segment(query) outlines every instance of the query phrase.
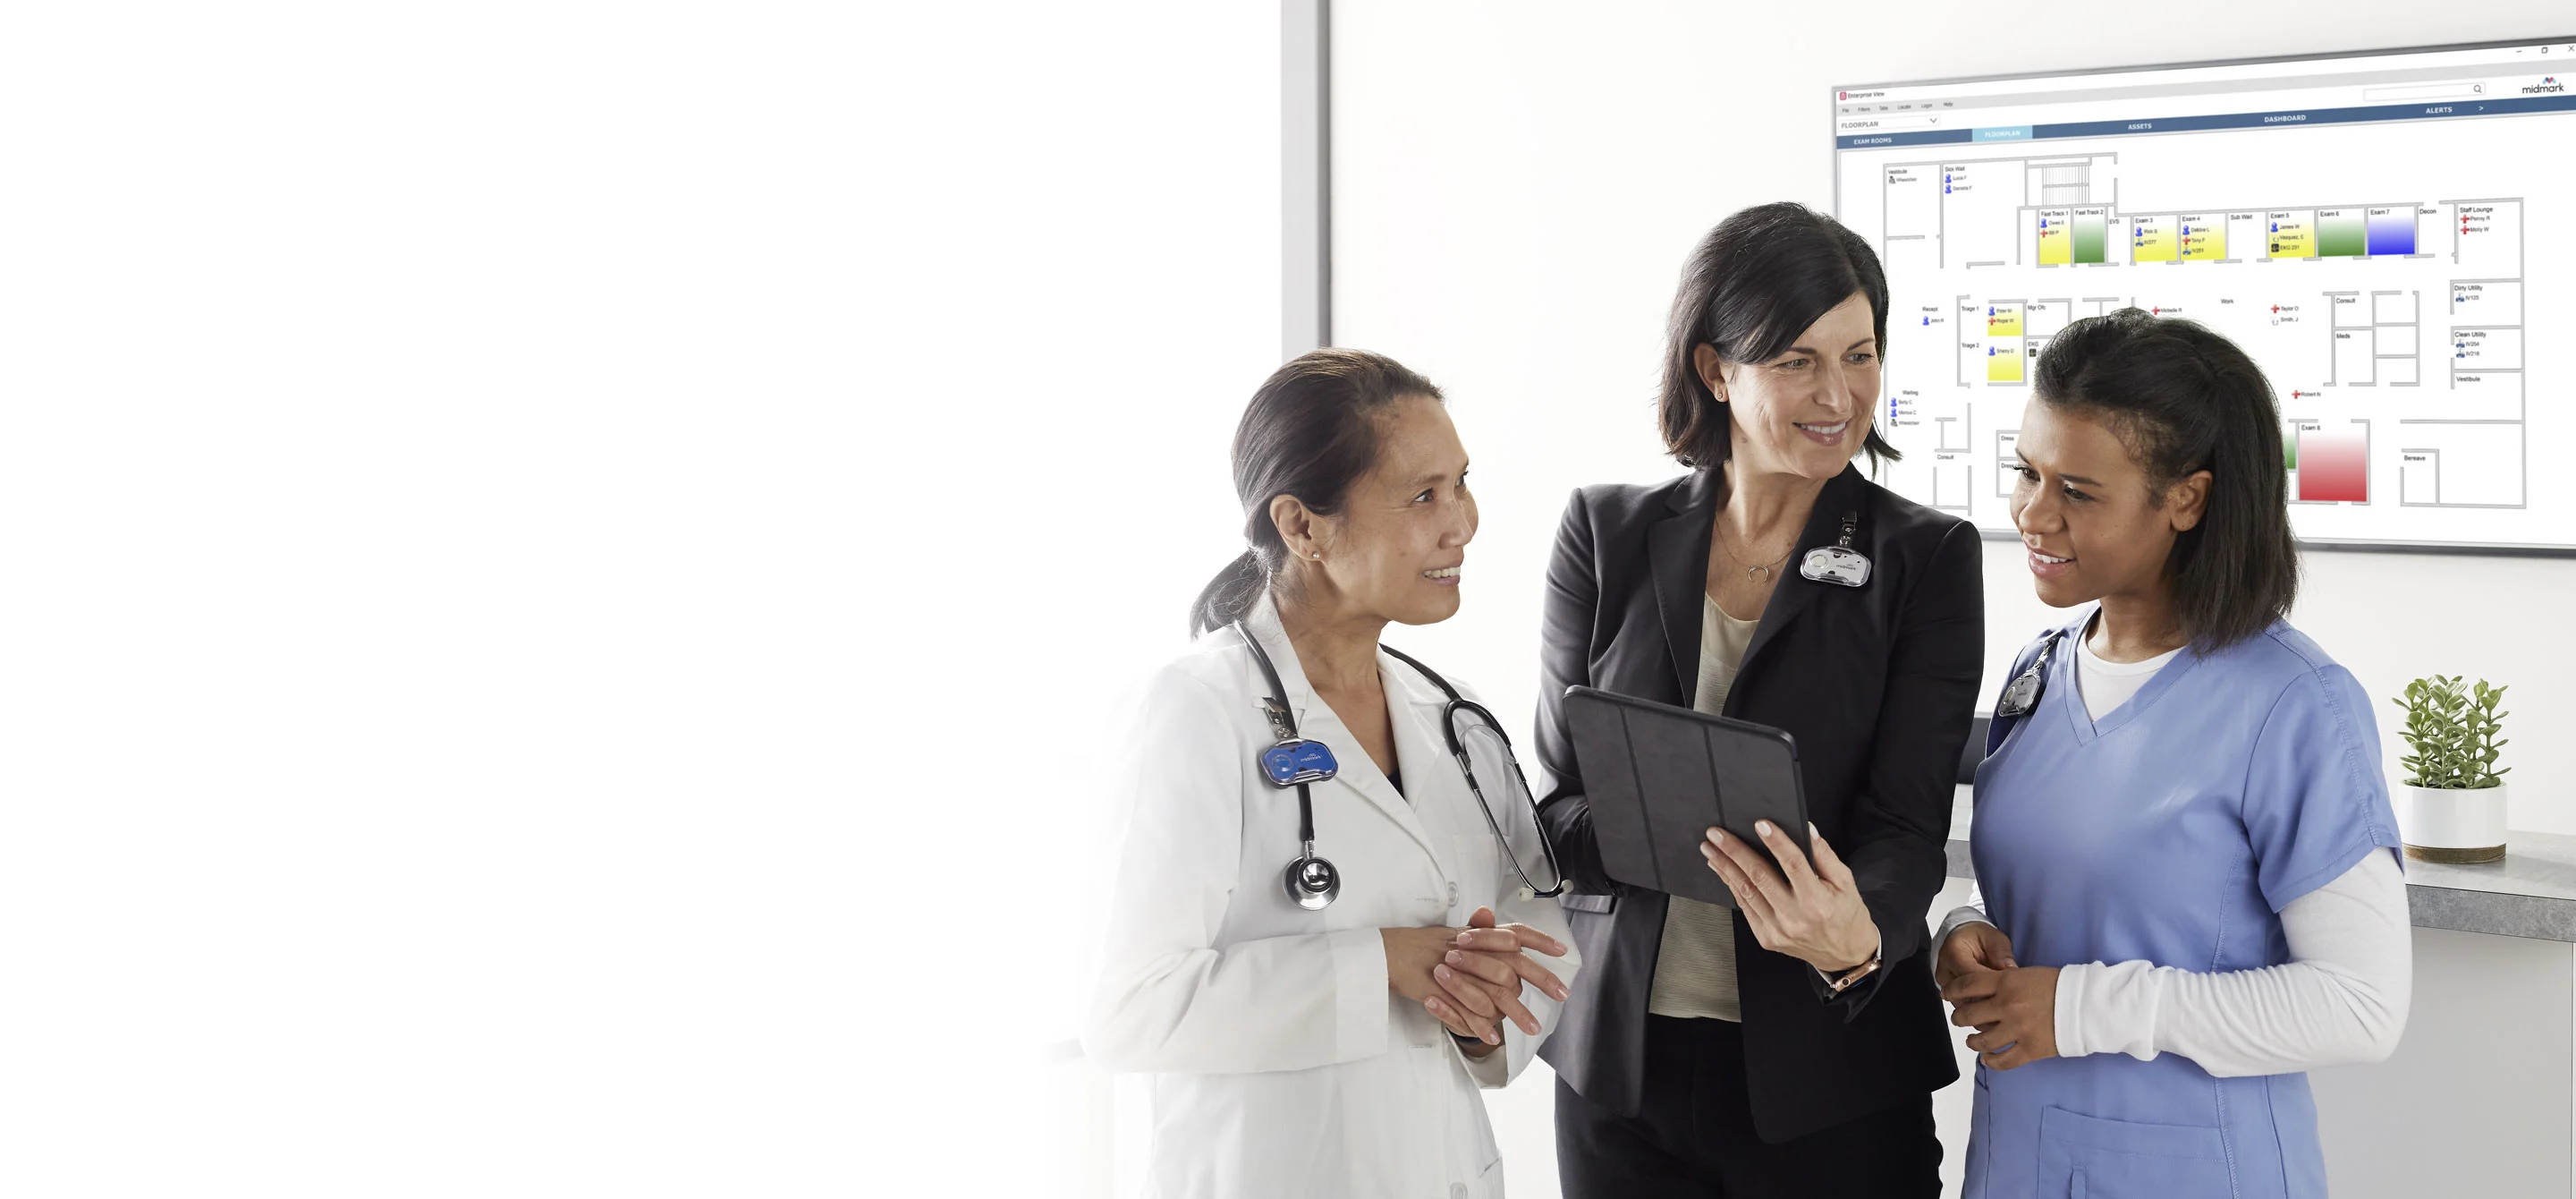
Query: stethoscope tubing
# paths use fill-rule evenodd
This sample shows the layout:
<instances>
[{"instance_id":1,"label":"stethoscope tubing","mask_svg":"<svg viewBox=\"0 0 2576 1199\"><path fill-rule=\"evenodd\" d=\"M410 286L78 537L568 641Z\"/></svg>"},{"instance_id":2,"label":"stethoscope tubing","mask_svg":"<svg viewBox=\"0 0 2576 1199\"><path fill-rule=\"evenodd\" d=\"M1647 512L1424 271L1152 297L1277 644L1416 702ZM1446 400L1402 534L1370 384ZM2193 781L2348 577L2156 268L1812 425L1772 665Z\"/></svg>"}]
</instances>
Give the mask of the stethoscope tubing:
<instances>
[{"instance_id":1,"label":"stethoscope tubing","mask_svg":"<svg viewBox=\"0 0 2576 1199\"><path fill-rule=\"evenodd\" d=\"M1490 831L1519 876L1528 897L1553 897L1564 893L1568 886L1555 852L1532 810L1533 823L1555 884L1542 888L1530 879L1484 793L1458 729L1458 715L1466 712L1490 727L1500 741L1509 769L1519 771L1508 735L1487 709L1465 698L1436 671L1402 651L1381 644L1380 649L1417 670L1448 698L1441 715L1444 741L1462 773ZM1295 881L1309 862L1320 863L1326 876L1333 876L1332 867L1314 854L1315 833L1309 784L1294 784L1298 796L1301 857L1289 866L1287 891L1301 906L1320 907L1331 902L1330 895L1314 903ZM1268 654L1239 619L1233 626L1252 653L1270 691L1266 697L1276 729L1288 741L1296 738L1295 716L1286 702L1284 684ZM1335 876L1333 890L1339 890Z\"/></svg>"},{"instance_id":2,"label":"stethoscope tubing","mask_svg":"<svg viewBox=\"0 0 2576 1199\"><path fill-rule=\"evenodd\" d=\"M1471 714L1494 732L1506 757L1506 765L1517 774L1519 768L1509 740L1499 721L1482 705L1466 699L1437 672L1418 660L1390 646L1381 646L1387 653L1413 667L1449 697L1442 711L1442 727L1446 744L1457 763L1490 830L1531 897L1554 897L1567 891L1566 879L1533 805L1532 822L1555 884L1542 888L1529 878L1486 798L1458 729L1457 716L1461 713Z\"/></svg>"}]
</instances>

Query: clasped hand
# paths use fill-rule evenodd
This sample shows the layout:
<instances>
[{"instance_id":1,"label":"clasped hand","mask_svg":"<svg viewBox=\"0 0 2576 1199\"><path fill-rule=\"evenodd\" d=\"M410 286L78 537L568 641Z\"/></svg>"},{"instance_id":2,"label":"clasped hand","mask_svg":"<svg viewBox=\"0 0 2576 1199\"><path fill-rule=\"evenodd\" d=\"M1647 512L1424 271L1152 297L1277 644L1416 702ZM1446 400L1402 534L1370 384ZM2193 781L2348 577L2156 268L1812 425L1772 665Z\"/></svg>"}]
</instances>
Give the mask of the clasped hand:
<instances>
[{"instance_id":1,"label":"clasped hand","mask_svg":"<svg viewBox=\"0 0 2576 1199\"><path fill-rule=\"evenodd\" d=\"M1992 1069L2009 1070L2032 1061L2059 1056L2054 1036L2055 996L2058 972L2055 967L2019 967L2013 957L2010 938L1993 924L1974 922L1958 926L1941 946L1935 966L1935 979L1943 998L1953 1006L1952 1024L1979 1030L1965 1042L1980 1054L1979 1061Z\"/></svg>"},{"instance_id":2,"label":"clasped hand","mask_svg":"<svg viewBox=\"0 0 2576 1199\"><path fill-rule=\"evenodd\" d=\"M1755 827L1779 868L1756 848L1718 828L1710 828L1701 848L1710 868L1725 882L1762 948L1803 959L1828 974L1848 970L1868 961L1878 947L1878 931L1859 894L1853 874L1811 824L1809 828L1814 863L1775 824L1761 820Z\"/></svg>"},{"instance_id":3,"label":"clasped hand","mask_svg":"<svg viewBox=\"0 0 2576 1199\"><path fill-rule=\"evenodd\" d=\"M1570 993L1560 978L1527 956L1526 950L1561 957L1568 953L1565 944L1525 924L1498 925L1491 908L1478 908L1464 929L1440 926L1382 929L1390 989L1420 1004L1452 1032L1491 1047L1501 1043L1497 1020L1509 1019L1531 1037L1541 1034L1542 1026L1519 997L1525 982L1562 1003Z\"/></svg>"}]
</instances>

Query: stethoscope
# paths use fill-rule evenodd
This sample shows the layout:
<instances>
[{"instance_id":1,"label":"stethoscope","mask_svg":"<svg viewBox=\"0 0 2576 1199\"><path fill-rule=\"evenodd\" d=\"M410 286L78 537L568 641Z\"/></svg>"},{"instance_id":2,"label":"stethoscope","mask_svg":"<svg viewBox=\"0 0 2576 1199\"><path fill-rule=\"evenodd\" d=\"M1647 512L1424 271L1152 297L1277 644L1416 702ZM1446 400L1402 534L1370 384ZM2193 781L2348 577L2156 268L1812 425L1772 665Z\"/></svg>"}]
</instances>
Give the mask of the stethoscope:
<instances>
[{"instance_id":1,"label":"stethoscope","mask_svg":"<svg viewBox=\"0 0 2576 1199\"><path fill-rule=\"evenodd\" d=\"M1250 649L1269 687L1263 706L1278 742L1256 754L1256 766L1272 787L1297 790L1301 853L1283 872L1283 886L1289 898L1301 908L1317 911L1330 905L1341 891L1338 869L1316 853L1310 784L1335 778L1339 764L1324 743L1298 738L1294 718L1284 697L1285 689L1268 654L1239 620L1232 626ZM1461 714L1481 720L1500 742L1506 763L1525 796L1528 787L1499 723L1480 705L1465 699L1435 671L1405 653L1381 645L1386 652L1420 672L1449 698L1442 712L1443 737L1491 831L1523 883L1522 898L1554 897L1566 891L1565 878L1542 828L1537 835L1555 885L1541 888L1531 880L1486 800L1458 727Z\"/></svg>"}]
</instances>

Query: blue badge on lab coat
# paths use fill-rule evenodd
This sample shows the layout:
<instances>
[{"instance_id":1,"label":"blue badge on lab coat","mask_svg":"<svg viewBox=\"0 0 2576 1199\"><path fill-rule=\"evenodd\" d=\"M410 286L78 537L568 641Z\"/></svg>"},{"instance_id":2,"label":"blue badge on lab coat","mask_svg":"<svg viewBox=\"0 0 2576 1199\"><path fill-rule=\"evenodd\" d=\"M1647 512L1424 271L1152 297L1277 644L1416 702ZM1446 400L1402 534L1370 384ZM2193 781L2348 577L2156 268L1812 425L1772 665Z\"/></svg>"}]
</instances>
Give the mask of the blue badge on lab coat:
<instances>
[{"instance_id":1,"label":"blue badge on lab coat","mask_svg":"<svg viewBox=\"0 0 2576 1199\"><path fill-rule=\"evenodd\" d=\"M1334 778L1338 768L1336 758L1324 743L1308 740L1290 740L1260 751L1258 762L1265 777L1275 786L1282 788Z\"/></svg>"}]
</instances>

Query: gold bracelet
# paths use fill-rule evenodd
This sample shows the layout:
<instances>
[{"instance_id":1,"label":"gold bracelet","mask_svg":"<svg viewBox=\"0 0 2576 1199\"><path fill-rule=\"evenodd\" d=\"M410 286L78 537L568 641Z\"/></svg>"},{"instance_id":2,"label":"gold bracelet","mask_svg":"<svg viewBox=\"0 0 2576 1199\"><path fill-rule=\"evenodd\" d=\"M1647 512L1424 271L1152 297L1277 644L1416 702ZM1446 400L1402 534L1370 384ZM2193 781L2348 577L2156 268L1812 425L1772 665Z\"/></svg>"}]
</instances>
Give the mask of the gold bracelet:
<instances>
[{"instance_id":1,"label":"gold bracelet","mask_svg":"<svg viewBox=\"0 0 2576 1199\"><path fill-rule=\"evenodd\" d=\"M1827 996L1829 1000L1839 996L1877 970L1882 965L1883 942L1874 948L1869 958L1862 963L1827 979Z\"/></svg>"}]
</instances>

